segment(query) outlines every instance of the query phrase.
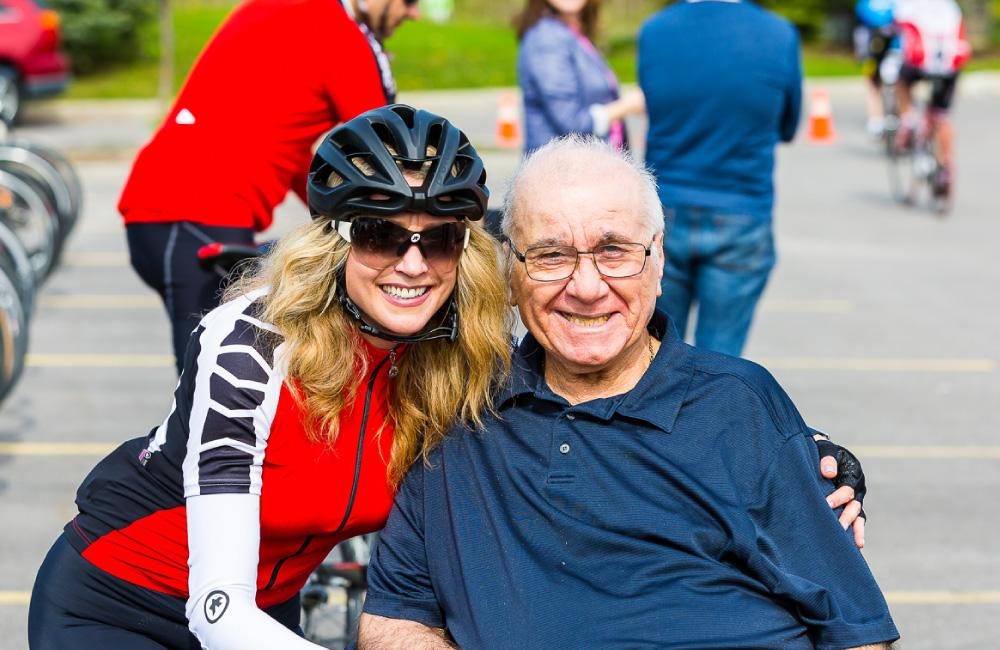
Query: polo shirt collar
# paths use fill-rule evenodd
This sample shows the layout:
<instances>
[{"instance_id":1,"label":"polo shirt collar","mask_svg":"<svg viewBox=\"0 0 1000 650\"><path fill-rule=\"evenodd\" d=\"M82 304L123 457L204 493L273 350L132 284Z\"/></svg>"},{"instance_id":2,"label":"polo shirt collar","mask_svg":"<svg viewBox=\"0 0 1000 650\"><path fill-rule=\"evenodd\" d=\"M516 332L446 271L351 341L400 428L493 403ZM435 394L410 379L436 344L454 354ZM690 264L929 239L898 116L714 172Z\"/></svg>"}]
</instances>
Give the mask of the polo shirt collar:
<instances>
[{"instance_id":1,"label":"polo shirt collar","mask_svg":"<svg viewBox=\"0 0 1000 650\"><path fill-rule=\"evenodd\" d=\"M656 310L647 327L662 343L652 363L634 388L623 395L593 400L571 407L603 420L611 420L615 415L640 420L669 433L672 429L693 376L693 362L690 348L680 340L672 323L664 312ZM531 395L537 399L566 404L565 400L551 391L544 379L544 350L530 332L523 338L514 355L511 374L497 402L501 410L520 396Z\"/></svg>"}]
</instances>

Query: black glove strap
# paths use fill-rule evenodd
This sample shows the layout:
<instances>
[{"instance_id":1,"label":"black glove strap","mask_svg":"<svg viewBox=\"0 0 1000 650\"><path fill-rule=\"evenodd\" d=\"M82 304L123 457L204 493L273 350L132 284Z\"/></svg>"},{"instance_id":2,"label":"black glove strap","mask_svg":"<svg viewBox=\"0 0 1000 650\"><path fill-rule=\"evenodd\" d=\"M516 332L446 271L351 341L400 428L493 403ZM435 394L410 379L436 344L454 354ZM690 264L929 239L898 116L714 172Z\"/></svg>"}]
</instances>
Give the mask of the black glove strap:
<instances>
[{"instance_id":1,"label":"black glove strap","mask_svg":"<svg viewBox=\"0 0 1000 650\"><path fill-rule=\"evenodd\" d=\"M831 456L836 459L838 467L837 475L833 480L836 487L849 486L854 490L856 500L862 504L866 493L865 476L860 462L856 456L847 449L838 445L827 439L815 440L820 458ZM867 519L866 515L862 509L860 516Z\"/></svg>"}]
</instances>

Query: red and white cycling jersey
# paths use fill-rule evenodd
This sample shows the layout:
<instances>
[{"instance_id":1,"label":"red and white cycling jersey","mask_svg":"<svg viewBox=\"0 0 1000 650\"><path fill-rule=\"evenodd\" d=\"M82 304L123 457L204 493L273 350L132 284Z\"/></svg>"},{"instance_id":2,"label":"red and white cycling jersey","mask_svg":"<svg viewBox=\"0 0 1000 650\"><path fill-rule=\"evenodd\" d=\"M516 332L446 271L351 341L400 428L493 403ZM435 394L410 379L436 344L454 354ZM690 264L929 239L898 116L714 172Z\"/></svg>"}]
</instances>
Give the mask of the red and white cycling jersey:
<instances>
[{"instance_id":1,"label":"red and white cycling jersey","mask_svg":"<svg viewBox=\"0 0 1000 650\"><path fill-rule=\"evenodd\" d=\"M958 72L971 55L971 49L966 37L961 11L954 0L899 0L893 13L902 40L903 64L915 68L929 75L950 75Z\"/></svg>"},{"instance_id":2,"label":"red and white cycling jersey","mask_svg":"<svg viewBox=\"0 0 1000 650\"><path fill-rule=\"evenodd\" d=\"M359 373L356 398L340 412L340 435L333 446L306 437L301 407L291 394L285 373L286 350L280 333L258 316L263 289L226 303L209 313L193 333L169 416L147 436L126 442L97 465L77 491L78 516L65 527L66 538L92 565L135 585L184 599L189 597L189 554L196 543L223 547L235 555L256 538L256 530L218 530L224 523L210 523L198 538L188 532L190 499L213 495L259 495L259 518L249 519L251 529L259 520L259 555L255 576L248 576L248 583L256 585L255 604L262 609L286 602L300 590L310 574L338 541L382 528L394 497L385 472L395 430L388 414L390 353L364 343L369 361L367 373ZM238 507L257 506L256 498L238 500Z\"/></svg>"}]
</instances>

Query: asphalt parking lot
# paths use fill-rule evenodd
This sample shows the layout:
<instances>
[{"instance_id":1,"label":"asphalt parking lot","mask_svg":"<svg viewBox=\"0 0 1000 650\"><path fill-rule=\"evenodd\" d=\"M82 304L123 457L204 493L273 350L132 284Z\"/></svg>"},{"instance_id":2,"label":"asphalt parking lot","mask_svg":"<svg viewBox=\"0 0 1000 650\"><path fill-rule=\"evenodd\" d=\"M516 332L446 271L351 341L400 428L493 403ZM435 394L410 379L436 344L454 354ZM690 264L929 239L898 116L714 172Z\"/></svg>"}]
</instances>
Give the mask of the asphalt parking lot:
<instances>
[{"instance_id":1,"label":"asphalt parking lot","mask_svg":"<svg viewBox=\"0 0 1000 650\"><path fill-rule=\"evenodd\" d=\"M959 91L955 116L958 138L957 203L947 220L891 202L884 159L864 135L860 82L831 84L837 139L831 144L809 144L804 138L779 153L777 222L779 263L760 309L746 354L771 369L812 425L827 431L862 457L869 481L867 559L885 592L902 635L902 650L996 648L1000 603L1000 509L995 496L1000 490L1000 239L998 176L1000 86L995 79L970 77ZM32 326L29 363L21 382L0 409L0 597L0 648L26 648L27 599L38 564L62 526L75 512L72 500L77 484L104 452L122 440L146 434L169 410L174 379L166 321L155 294L143 286L128 265L124 236L115 205L133 152L155 123L156 107L137 105L81 105L52 111L30 123L21 135L64 148L76 159L86 190L85 213L69 244L64 263L43 289ZM492 148L496 91L405 95L401 98L451 115L483 148L496 197L519 154ZM280 231L307 218L301 205L291 199L278 212Z\"/></svg>"}]
</instances>

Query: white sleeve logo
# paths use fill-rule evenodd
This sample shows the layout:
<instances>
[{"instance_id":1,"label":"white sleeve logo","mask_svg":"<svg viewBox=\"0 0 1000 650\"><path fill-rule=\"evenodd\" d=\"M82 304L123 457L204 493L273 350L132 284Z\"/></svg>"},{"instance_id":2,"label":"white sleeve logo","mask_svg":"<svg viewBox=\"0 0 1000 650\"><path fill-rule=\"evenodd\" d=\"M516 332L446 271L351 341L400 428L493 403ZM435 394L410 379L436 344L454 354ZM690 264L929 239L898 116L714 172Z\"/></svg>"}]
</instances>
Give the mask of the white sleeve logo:
<instances>
[{"instance_id":1,"label":"white sleeve logo","mask_svg":"<svg viewBox=\"0 0 1000 650\"><path fill-rule=\"evenodd\" d=\"M209 593L205 600L204 607L205 616L209 623L214 624L220 619L227 609L229 604L229 598L225 591L216 590Z\"/></svg>"}]
</instances>

